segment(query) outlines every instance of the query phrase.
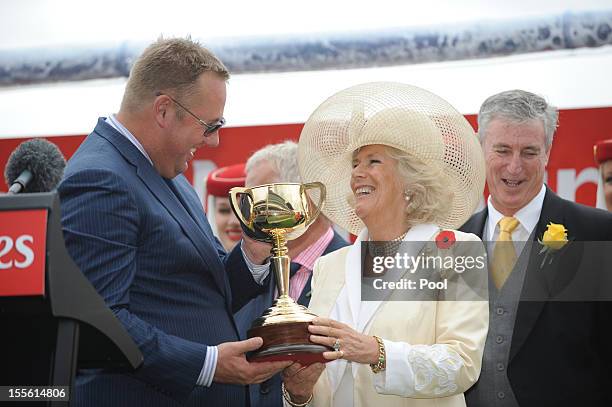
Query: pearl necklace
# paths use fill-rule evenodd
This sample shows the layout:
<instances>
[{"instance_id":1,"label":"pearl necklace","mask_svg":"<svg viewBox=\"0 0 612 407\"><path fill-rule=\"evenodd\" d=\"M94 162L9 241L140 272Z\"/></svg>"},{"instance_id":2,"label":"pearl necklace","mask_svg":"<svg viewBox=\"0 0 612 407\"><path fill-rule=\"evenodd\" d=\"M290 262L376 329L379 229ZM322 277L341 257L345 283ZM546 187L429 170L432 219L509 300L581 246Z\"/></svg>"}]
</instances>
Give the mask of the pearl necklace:
<instances>
[{"instance_id":1,"label":"pearl necklace","mask_svg":"<svg viewBox=\"0 0 612 407\"><path fill-rule=\"evenodd\" d=\"M396 242L403 241L403 240L407 234L409 232L407 231L405 232L399 236L394 239L391 240L391 242Z\"/></svg>"},{"instance_id":2,"label":"pearl necklace","mask_svg":"<svg viewBox=\"0 0 612 407\"><path fill-rule=\"evenodd\" d=\"M391 240L387 241L378 241L374 242L369 237L367 247L368 247L368 251L372 257L385 256L394 256L396 253L408 232L408 230L399 236Z\"/></svg>"},{"instance_id":3,"label":"pearl necklace","mask_svg":"<svg viewBox=\"0 0 612 407\"><path fill-rule=\"evenodd\" d=\"M403 241L408 232L408 229L407 231L395 238L390 240L386 241L387 243L392 242L396 242ZM371 237L368 237L368 241L373 241ZM382 242L386 242L384 241L379 241Z\"/></svg>"}]
</instances>

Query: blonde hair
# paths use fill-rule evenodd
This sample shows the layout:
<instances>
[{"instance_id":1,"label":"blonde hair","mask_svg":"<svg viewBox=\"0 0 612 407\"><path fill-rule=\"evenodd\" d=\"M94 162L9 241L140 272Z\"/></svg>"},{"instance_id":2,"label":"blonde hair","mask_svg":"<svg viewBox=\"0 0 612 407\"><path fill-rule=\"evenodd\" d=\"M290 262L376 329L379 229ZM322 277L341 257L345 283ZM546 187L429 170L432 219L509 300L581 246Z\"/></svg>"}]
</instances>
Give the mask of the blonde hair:
<instances>
[{"instance_id":1,"label":"blonde hair","mask_svg":"<svg viewBox=\"0 0 612 407\"><path fill-rule=\"evenodd\" d=\"M404 183L404 193L408 200L406 208L406 221L409 227L426 223L438 223L438 219L443 219L451 208L453 193L446 187L448 178L437 166L426 163L413 154L385 145L386 153L397 162L397 169L399 177ZM354 198L351 193L348 202L354 208ZM354 155L360 150L356 150L353 154Z\"/></svg>"},{"instance_id":2,"label":"blonde hair","mask_svg":"<svg viewBox=\"0 0 612 407\"><path fill-rule=\"evenodd\" d=\"M167 39L161 38L146 48L134 64L131 70L120 109L133 111L138 109L145 103L155 98L158 91L172 90L174 98L182 98L195 92L195 83L203 72L214 72L225 80L229 79L229 72L222 62L211 52L200 44L188 38L173 38Z\"/></svg>"}]
</instances>

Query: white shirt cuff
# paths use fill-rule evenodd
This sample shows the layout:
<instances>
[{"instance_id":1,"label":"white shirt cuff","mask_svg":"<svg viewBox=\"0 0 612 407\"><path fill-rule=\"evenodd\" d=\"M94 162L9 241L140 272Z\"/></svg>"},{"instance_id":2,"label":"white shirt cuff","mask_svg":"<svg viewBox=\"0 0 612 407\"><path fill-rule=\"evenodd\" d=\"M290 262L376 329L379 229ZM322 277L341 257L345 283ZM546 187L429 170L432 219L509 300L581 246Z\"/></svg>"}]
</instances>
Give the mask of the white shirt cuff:
<instances>
[{"instance_id":1,"label":"white shirt cuff","mask_svg":"<svg viewBox=\"0 0 612 407\"><path fill-rule=\"evenodd\" d=\"M207 346L207 352L203 367L201 371L197 381L197 385L205 387L210 387L212 383L216 369L218 355L218 351L217 346Z\"/></svg>"},{"instance_id":2,"label":"white shirt cuff","mask_svg":"<svg viewBox=\"0 0 612 407\"><path fill-rule=\"evenodd\" d=\"M385 349L386 363L386 369L374 375L374 384L376 391L380 394L393 394L405 397L409 397L415 394L414 388L415 386L414 373L411 365L408 361L408 357L411 347L408 343L399 342L395 342L383 339Z\"/></svg>"},{"instance_id":3,"label":"white shirt cuff","mask_svg":"<svg viewBox=\"0 0 612 407\"><path fill-rule=\"evenodd\" d=\"M254 279L257 284L262 285L264 280L267 276L270 268L270 264L269 259L265 264L261 265L256 264L251 261L244 250L243 245L243 241L241 241L240 246L243 257L248 267L251 272Z\"/></svg>"},{"instance_id":4,"label":"white shirt cuff","mask_svg":"<svg viewBox=\"0 0 612 407\"><path fill-rule=\"evenodd\" d=\"M457 393L458 389L457 380L464 363L460 356L448 346L443 344L423 345L411 345L407 343L383 340L386 354L386 370L374 375L374 383L376 391L381 394L391 394L406 397L422 398L451 396Z\"/></svg>"}]
</instances>

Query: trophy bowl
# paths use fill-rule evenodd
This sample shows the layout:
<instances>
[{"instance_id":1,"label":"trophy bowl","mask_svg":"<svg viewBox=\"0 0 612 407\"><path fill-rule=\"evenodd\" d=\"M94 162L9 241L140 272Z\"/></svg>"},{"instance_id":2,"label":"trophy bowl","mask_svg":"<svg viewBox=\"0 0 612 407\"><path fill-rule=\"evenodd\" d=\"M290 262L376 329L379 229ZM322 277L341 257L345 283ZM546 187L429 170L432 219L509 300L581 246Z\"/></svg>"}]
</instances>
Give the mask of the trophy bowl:
<instances>
[{"instance_id":1,"label":"trophy bowl","mask_svg":"<svg viewBox=\"0 0 612 407\"><path fill-rule=\"evenodd\" d=\"M325 199L325 186L321 183L316 182L307 184L291 183L266 184L250 188L235 187L230 190L230 202L233 210L241 224L243 232L252 239L272 244L271 255L271 265L276 281L279 296L262 316L256 319L247 333L248 338L259 336L263 338L263 346L246 357L251 361L293 360L305 365L317 362L326 362L321 353L330 350L328 347L310 342L308 326L316 316L305 307L296 303L289 295L289 284L290 262L286 242L297 238L303 234L320 213ZM318 205L312 201L318 196ZM309 196L309 191L313 195L313 199Z\"/></svg>"}]
</instances>

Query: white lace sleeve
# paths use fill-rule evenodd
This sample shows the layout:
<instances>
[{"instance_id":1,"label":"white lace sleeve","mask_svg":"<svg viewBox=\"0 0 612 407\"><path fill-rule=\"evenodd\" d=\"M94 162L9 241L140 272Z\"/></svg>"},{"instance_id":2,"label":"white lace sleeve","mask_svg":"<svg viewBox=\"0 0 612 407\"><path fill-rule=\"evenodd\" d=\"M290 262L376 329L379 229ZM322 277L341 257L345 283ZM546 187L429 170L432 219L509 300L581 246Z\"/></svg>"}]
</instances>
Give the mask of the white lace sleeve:
<instances>
[{"instance_id":1,"label":"white lace sleeve","mask_svg":"<svg viewBox=\"0 0 612 407\"><path fill-rule=\"evenodd\" d=\"M462 391L457 384L457 377L464 364L463 359L449 346L440 344L430 345L412 345L402 342L395 342L384 340L386 356L386 367L385 371L373 375L376 392L383 394L391 394L406 397L426 398L437 397L446 397Z\"/></svg>"}]
</instances>

